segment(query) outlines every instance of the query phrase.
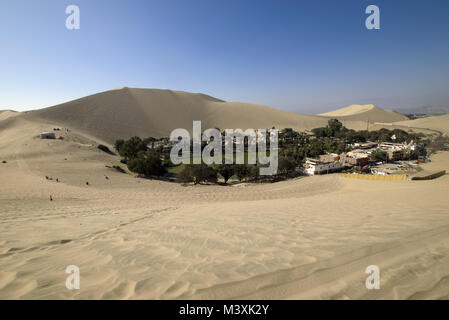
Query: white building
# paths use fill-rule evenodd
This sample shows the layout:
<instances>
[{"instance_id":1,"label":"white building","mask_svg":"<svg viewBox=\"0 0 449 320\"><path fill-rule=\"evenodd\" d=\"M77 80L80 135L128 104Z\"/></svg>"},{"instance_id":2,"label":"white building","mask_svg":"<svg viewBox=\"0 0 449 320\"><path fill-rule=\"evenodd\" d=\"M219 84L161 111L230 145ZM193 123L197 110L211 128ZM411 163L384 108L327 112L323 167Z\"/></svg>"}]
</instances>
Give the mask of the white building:
<instances>
[{"instance_id":1,"label":"white building","mask_svg":"<svg viewBox=\"0 0 449 320\"><path fill-rule=\"evenodd\" d=\"M345 167L342 163L338 162L335 162L323 163L318 160L314 159L307 159L306 161L305 172L309 175L321 174L325 174L329 173L336 172L343 170Z\"/></svg>"}]
</instances>

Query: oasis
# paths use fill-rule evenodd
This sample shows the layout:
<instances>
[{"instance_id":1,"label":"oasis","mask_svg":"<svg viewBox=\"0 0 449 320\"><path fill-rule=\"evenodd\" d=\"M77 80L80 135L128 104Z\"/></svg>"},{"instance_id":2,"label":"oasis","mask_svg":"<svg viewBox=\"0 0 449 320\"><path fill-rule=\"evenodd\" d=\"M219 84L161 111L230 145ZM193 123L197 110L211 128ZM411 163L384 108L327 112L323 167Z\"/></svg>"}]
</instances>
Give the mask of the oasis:
<instances>
[{"instance_id":1,"label":"oasis","mask_svg":"<svg viewBox=\"0 0 449 320\"><path fill-rule=\"evenodd\" d=\"M247 164L262 164L259 171L260 175L272 175L276 174L278 166L278 129L269 129L269 138L266 129L247 129L244 131L241 129L226 129L223 137L219 129L214 128L208 129L202 133L201 126L201 121L193 121L192 139L188 130L180 128L173 130L170 135L170 141L176 143L171 150L170 154L170 158L173 164L200 164L203 162L207 164L223 164L223 159L226 164L234 164L234 145L235 147L235 164L245 164L245 150L247 153ZM269 153L267 156L267 138L269 142ZM202 149L202 142L206 142L206 144ZM247 148L245 149L245 138L247 142ZM223 157L223 147L224 145L225 156Z\"/></svg>"}]
</instances>

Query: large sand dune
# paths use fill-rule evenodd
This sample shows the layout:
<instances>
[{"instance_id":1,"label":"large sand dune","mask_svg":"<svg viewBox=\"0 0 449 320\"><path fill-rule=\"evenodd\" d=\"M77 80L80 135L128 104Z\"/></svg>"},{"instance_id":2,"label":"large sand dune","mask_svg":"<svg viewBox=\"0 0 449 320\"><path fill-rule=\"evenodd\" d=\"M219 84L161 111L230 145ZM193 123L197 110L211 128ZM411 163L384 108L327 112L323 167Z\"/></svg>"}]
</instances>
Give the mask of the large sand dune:
<instances>
[{"instance_id":1,"label":"large sand dune","mask_svg":"<svg viewBox=\"0 0 449 320\"><path fill-rule=\"evenodd\" d=\"M225 102L207 95L168 90L123 88L100 93L56 106L36 111L29 112L24 116L29 119L43 119L85 132L108 142L112 142L119 138L127 138L134 135L143 137L152 136L168 136L173 129L184 128L192 131L192 120L202 120L203 129L217 127L221 129L231 128L254 129L275 127L280 128L288 127L303 130L322 126L327 123L327 119L316 116L296 114L271 108L265 106L233 102Z\"/></svg>"},{"instance_id":2,"label":"large sand dune","mask_svg":"<svg viewBox=\"0 0 449 320\"><path fill-rule=\"evenodd\" d=\"M279 129L290 128L301 131L325 126L330 118L338 118L346 127L358 130L365 129L367 121L374 122L390 123L407 119L406 117L392 111L384 110L373 105L355 105L320 115L307 115L294 113L259 105L237 102L226 102L207 95L178 91L154 89L138 89L125 87L96 94L48 108L24 113L23 117L30 120L45 121L77 130L106 142L111 143L120 138L128 138L135 135L142 137L154 136L155 137L168 136L173 129L180 128L191 130L193 120L201 120L203 129L214 128L226 129L269 128L274 126Z\"/></svg>"},{"instance_id":3,"label":"large sand dune","mask_svg":"<svg viewBox=\"0 0 449 320\"><path fill-rule=\"evenodd\" d=\"M365 105L353 105L326 113L320 114L322 116L336 118L343 121L358 121L381 122L390 123L392 122L406 120L407 117L398 113L394 111L382 109L376 106L371 104Z\"/></svg>"}]
</instances>

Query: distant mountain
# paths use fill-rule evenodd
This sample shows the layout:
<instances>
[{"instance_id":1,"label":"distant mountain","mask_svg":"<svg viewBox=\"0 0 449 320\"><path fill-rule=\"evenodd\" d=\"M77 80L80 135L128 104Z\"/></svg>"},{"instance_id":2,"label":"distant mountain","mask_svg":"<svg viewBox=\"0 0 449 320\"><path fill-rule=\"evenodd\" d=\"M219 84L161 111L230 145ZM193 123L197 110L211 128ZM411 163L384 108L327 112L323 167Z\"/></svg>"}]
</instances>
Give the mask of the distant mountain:
<instances>
[{"instance_id":1,"label":"distant mountain","mask_svg":"<svg viewBox=\"0 0 449 320\"><path fill-rule=\"evenodd\" d=\"M438 115L449 114L449 105L447 106L428 106L413 108L408 108L400 109L396 110L402 114L411 115L427 115L431 116L434 115Z\"/></svg>"}]
</instances>

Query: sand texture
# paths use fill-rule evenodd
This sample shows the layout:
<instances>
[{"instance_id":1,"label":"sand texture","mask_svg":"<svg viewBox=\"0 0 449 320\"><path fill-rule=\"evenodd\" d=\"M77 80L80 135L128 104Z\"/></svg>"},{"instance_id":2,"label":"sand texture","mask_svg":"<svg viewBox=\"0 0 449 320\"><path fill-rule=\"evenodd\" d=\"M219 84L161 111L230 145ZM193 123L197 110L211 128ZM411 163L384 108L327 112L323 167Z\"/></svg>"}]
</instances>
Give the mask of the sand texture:
<instances>
[{"instance_id":1,"label":"sand texture","mask_svg":"<svg viewBox=\"0 0 449 320\"><path fill-rule=\"evenodd\" d=\"M449 175L430 181L370 181L341 178L337 175L307 177L271 184L243 184L231 186L184 186L174 183L139 178L112 170L105 166L120 165L119 157L107 154L95 148L99 142L108 143L115 136L161 132L172 120L157 120L163 110L154 105L154 115L140 105L146 94L123 88L111 102L121 106L121 95L131 95L136 101L130 116L126 114L108 113L105 106L79 102L79 116L72 114L70 105L0 119L0 299L217 299L249 298L254 299L432 299L449 299ZM190 94L193 118L203 114L192 106L198 100L204 101L208 121L223 128L227 124L223 109L256 108L250 105L230 104L223 108L219 107L226 103L207 96ZM373 263L381 269L381 290L365 289L365 268ZM65 286L67 265L78 265L81 273L81 290L68 290ZM425 170L449 170L449 152L440 152L432 157L432 162L423 165ZM293 117L282 113L277 117L250 124L268 126L268 121L307 121L303 116ZM40 140L38 134L60 126L62 131L55 133L64 140ZM163 100L170 96L176 101L184 93L158 92ZM105 123L89 123L85 115L103 117ZM184 125L183 112L173 120L174 125ZM447 118L437 118L439 128L447 128ZM315 127L322 119L311 116L309 127ZM148 129L146 120L155 125Z\"/></svg>"}]
</instances>

